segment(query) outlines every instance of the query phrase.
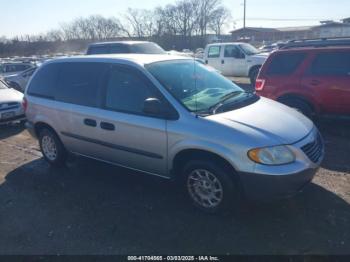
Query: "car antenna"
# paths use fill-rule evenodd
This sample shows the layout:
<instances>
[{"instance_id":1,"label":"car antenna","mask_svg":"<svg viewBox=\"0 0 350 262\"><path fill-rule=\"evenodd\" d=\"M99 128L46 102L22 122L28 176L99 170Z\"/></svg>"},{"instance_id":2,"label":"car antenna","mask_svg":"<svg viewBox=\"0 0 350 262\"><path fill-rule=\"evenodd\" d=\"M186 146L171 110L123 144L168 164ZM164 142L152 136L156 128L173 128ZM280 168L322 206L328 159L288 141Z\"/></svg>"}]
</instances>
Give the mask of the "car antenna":
<instances>
[{"instance_id":1,"label":"car antenna","mask_svg":"<svg viewBox=\"0 0 350 262\"><path fill-rule=\"evenodd\" d=\"M198 102L197 98L198 92L197 81L197 77L196 73L197 75L196 60L194 55L193 59L194 67L194 76L195 88L196 92L195 99L196 115L196 118L199 118L199 116L197 112L198 112Z\"/></svg>"}]
</instances>

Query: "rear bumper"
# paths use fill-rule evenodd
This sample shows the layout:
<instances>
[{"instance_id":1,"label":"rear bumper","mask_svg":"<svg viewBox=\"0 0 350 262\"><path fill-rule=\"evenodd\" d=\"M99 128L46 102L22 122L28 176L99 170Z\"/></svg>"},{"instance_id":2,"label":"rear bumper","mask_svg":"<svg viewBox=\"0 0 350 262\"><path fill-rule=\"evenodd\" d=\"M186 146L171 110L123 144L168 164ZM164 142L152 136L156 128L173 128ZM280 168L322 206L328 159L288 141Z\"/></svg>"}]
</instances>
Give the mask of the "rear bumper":
<instances>
[{"instance_id":1,"label":"rear bumper","mask_svg":"<svg viewBox=\"0 0 350 262\"><path fill-rule=\"evenodd\" d=\"M27 121L25 125L25 126L27 130L31 135L32 136L35 138L37 138L34 126L34 124L28 121Z\"/></svg>"},{"instance_id":2,"label":"rear bumper","mask_svg":"<svg viewBox=\"0 0 350 262\"><path fill-rule=\"evenodd\" d=\"M268 175L248 173L241 173L240 176L243 188L246 199L267 201L271 200L287 198L295 196L311 183L318 169L316 169L309 169L302 172L288 175Z\"/></svg>"}]
</instances>

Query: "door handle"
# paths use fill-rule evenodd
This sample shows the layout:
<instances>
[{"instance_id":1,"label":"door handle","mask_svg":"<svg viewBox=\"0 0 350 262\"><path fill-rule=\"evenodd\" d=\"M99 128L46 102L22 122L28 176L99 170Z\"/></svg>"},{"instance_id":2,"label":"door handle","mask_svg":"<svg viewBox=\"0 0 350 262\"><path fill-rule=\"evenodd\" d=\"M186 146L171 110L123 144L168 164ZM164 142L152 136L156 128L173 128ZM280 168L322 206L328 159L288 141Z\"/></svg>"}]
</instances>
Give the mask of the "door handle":
<instances>
[{"instance_id":1,"label":"door handle","mask_svg":"<svg viewBox=\"0 0 350 262\"><path fill-rule=\"evenodd\" d=\"M114 125L110 123L105 122L101 122L100 127L105 130L110 131L114 131L115 129L115 125Z\"/></svg>"},{"instance_id":2,"label":"door handle","mask_svg":"<svg viewBox=\"0 0 350 262\"><path fill-rule=\"evenodd\" d=\"M222 60L221 63L224 64L225 64L225 60Z\"/></svg>"},{"instance_id":3,"label":"door handle","mask_svg":"<svg viewBox=\"0 0 350 262\"><path fill-rule=\"evenodd\" d=\"M205 60L205 64L208 64L208 60Z\"/></svg>"},{"instance_id":4,"label":"door handle","mask_svg":"<svg viewBox=\"0 0 350 262\"><path fill-rule=\"evenodd\" d=\"M97 127L97 122L95 120L91 119L84 119L84 124L87 126L93 127Z\"/></svg>"}]
</instances>

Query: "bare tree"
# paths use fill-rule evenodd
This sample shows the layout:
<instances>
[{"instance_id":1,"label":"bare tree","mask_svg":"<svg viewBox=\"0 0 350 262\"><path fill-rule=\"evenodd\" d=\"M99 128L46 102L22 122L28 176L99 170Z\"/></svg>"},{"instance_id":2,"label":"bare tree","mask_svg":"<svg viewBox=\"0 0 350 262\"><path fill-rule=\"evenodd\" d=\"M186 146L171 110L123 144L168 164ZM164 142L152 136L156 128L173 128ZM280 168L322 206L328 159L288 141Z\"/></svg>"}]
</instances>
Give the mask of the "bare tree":
<instances>
[{"instance_id":1,"label":"bare tree","mask_svg":"<svg viewBox=\"0 0 350 262\"><path fill-rule=\"evenodd\" d=\"M56 30L50 30L48 33L47 31L46 38L49 42L50 41L55 42L64 40L63 39L63 34L62 30L58 30L58 29Z\"/></svg>"},{"instance_id":2,"label":"bare tree","mask_svg":"<svg viewBox=\"0 0 350 262\"><path fill-rule=\"evenodd\" d=\"M217 9L212 12L209 22L209 28L213 31L214 31L217 36L221 35L222 29L224 25L228 22L231 17L231 14L229 10L225 7L218 7Z\"/></svg>"}]
</instances>

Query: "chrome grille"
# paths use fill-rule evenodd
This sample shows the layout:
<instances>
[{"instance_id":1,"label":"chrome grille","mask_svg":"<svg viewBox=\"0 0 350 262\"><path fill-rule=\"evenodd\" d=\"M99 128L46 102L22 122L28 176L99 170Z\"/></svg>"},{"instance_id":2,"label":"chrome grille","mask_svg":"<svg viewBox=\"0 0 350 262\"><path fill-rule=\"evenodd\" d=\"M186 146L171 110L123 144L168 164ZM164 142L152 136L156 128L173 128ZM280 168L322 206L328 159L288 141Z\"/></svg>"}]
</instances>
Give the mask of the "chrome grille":
<instances>
[{"instance_id":1,"label":"chrome grille","mask_svg":"<svg viewBox=\"0 0 350 262\"><path fill-rule=\"evenodd\" d=\"M318 134L316 139L312 142L302 147L303 152L305 153L312 162L317 163L320 161L323 155L324 149L324 145L323 140L320 134Z\"/></svg>"},{"instance_id":2,"label":"chrome grille","mask_svg":"<svg viewBox=\"0 0 350 262\"><path fill-rule=\"evenodd\" d=\"M3 111L11 110L12 109L16 109L20 107L20 103L16 102L11 102L9 103L4 103L0 104L0 112Z\"/></svg>"}]
</instances>

